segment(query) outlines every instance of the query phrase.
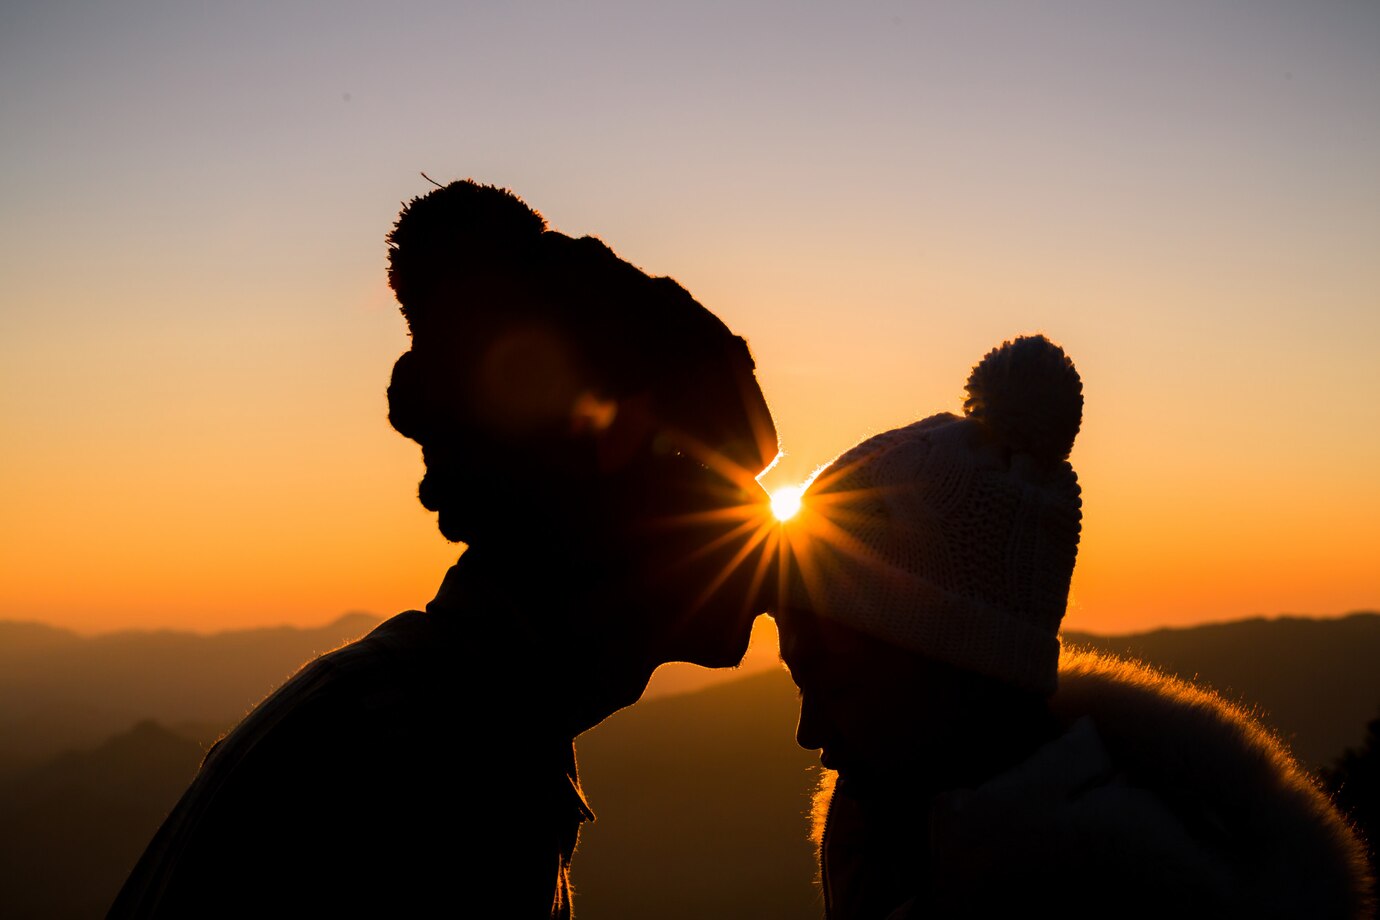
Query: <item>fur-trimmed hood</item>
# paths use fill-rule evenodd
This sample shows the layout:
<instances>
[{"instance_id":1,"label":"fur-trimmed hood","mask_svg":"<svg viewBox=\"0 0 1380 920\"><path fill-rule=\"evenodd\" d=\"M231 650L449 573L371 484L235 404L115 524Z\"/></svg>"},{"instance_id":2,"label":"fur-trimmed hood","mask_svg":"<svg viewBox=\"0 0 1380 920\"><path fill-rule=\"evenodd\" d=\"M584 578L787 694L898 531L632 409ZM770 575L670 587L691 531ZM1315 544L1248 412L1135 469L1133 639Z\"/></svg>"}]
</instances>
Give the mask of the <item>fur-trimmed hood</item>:
<instances>
[{"instance_id":1,"label":"fur-trimmed hood","mask_svg":"<svg viewBox=\"0 0 1380 920\"><path fill-rule=\"evenodd\" d=\"M1224 861L1217 887L1250 915L1312 918L1371 916L1371 881L1364 845L1309 772L1302 768L1275 734L1215 693L1164 675L1144 665L1100 654L1065 649L1060 664L1060 684L1050 708L1066 722L1089 719L1115 767L1130 787L1150 790L1189 825L1185 828L1203 844L1204 854ZM1149 857L1153 839L1140 852Z\"/></svg>"},{"instance_id":2,"label":"fur-trimmed hood","mask_svg":"<svg viewBox=\"0 0 1380 920\"><path fill-rule=\"evenodd\" d=\"M1168 915L1335 918L1371 917L1373 885L1360 839L1313 779L1262 724L1216 694L1134 662L1066 648L1060 658L1059 687L1049 706L1067 730L1019 766L974 789L955 790L937 797L930 815L931 884L895 916L985 916L1047 908L1065 915L1163 916ZM829 832L849 823L847 802L830 805Z\"/></svg>"}]
</instances>

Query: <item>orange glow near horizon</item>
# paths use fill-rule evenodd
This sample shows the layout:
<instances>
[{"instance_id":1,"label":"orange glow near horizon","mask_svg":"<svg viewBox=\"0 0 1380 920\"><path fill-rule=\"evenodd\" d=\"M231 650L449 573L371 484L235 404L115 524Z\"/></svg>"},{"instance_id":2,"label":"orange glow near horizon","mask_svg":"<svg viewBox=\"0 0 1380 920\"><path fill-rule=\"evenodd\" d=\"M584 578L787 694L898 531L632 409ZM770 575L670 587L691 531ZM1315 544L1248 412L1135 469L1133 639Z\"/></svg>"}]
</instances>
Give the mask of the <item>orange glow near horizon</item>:
<instances>
[{"instance_id":1,"label":"orange glow near horizon","mask_svg":"<svg viewBox=\"0 0 1380 920\"><path fill-rule=\"evenodd\" d=\"M687 30L677 7L653 5L614 29L579 5L532 18L510 3L434 9L438 53L416 53L416 31L384 9L337 21L323 34L306 12L252 24L224 4L225 28L207 29L203 10L123 9L102 29L51 4L28 4L7 50L10 145L0 171L8 194L0 261L0 620L35 620L88 632L322 624L354 609L385 616L426 604L463 547L446 542L416 497L421 452L387 424L389 370L410 342L384 273L385 235L403 201L433 188L415 172L507 185L569 236L593 235L647 274L670 276L749 344L785 455L759 479L767 493L797 483L865 437L959 406L970 366L1003 338L1039 331L1065 347L1085 382L1086 410L1071 462L1083 486L1084 524L1065 627L1110 634L1282 613L1323 616L1379 608L1380 312L1379 132L1363 129L1380 109L1379 4L1295 5L1263 18L1241 5L1096 5L1065 29L1039 4L916 4L901 18L842 4L791 19L715 6ZM494 87L456 118L455 86ZM596 427L611 420L608 405L585 403L581 417ZM660 80L629 81L653 63Z\"/></svg>"}]
</instances>

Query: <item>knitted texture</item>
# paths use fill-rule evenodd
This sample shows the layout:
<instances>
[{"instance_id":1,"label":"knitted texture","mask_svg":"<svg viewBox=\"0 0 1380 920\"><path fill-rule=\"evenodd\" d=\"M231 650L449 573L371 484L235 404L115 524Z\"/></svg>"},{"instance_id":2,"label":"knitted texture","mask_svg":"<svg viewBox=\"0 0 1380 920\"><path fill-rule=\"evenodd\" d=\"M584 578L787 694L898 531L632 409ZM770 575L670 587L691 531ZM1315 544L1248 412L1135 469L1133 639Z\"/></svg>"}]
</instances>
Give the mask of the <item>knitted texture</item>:
<instances>
[{"instance_id":1,"label":"knitted texture","mask_svg":"<svg viewBox=\"0 0 1380 920\"><path fill-rule=\"evenodd\" d=\"M868 439L842 455L814 479L797 526L811 537L791 541L803 554L795 582L805 591L805 604L858 630L936 659L1043 694L1055 690L1059 649L1057 631L1065 610L1081 527L1081 497L1076 475L1066 459L1082 417L1081 381L1062 350L1039 335L1008 342L988 355L971 376L966 417L944 413Z\"/></svg>"}]
</instances>

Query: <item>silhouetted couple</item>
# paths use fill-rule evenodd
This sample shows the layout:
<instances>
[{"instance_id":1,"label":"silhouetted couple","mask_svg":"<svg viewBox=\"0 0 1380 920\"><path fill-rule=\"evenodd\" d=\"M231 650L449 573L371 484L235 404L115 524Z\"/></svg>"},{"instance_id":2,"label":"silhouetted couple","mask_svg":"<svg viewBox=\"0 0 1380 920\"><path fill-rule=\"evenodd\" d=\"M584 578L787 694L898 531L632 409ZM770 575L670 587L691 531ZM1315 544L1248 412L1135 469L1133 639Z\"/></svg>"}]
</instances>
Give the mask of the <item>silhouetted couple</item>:
<instances>
[{"instance_id":1,"label":"silhouetted couple","mask_svg":"<svg viewBox=\"0 0 1380 920\"><path fill-rule=\"evenodd\" d=\"M1080 533L1079 487L1066 459L1081 420L1081 383L1066 356L1043 338L1020 339L993 352L973 374L965 417L940 415L859 444L816 478L797 521L774 524L755 478L777 455L777 438L745 344L671 279L647 277L594 238L569 239L506 191L460 181L410 203L390 235L390 278L413 337L389 384L390 421L421 446L426 469L418 494L446 537L469 546L432 602L307 665L216 745L122 890L111 916L570 916L569 864L581 822L593 818L576 774L573 738L641 695L654 668L671 660L723 667L740 662L757 612L777 611L784 656L803 692L799 740L839 772L821 835L825 907L832 918L1000 915L1008 910L1122 914L1173 908L1343 917L1361 908L1355 837L1274 741L1218 699L1121 663L1061 652L1057 637Z\"/></svg>"}]
</instances>

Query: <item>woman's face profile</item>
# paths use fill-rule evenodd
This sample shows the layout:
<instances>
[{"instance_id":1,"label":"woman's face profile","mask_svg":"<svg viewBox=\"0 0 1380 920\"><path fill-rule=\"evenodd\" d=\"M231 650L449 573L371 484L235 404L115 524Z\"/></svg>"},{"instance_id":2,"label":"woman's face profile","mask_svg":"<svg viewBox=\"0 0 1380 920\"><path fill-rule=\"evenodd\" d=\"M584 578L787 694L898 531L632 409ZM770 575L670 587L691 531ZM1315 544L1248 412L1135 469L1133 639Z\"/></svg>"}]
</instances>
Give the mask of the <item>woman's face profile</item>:
<instances>
[{"instance_id":1,"label":"woman's face profile","mask_svg":"<svg viewBox=\"0 0 1380 920\"><path fill-rule=\"evenodd\" d=\"M957 739L964 708L959 683L952 669L842 625L825 615L807 608L786 606L777 613L781 655L799 689L801 708L796 740L802 748L820 751L821 762L860 788L901 772L920 770Z\"/></svg>"}]
</instances>

